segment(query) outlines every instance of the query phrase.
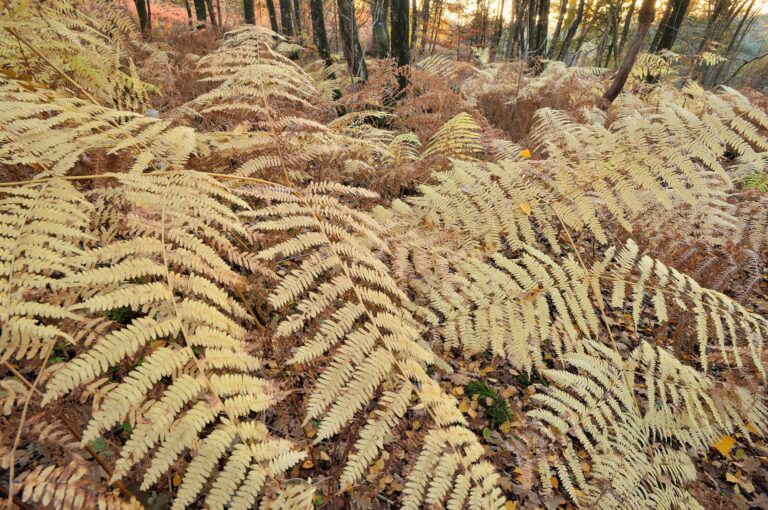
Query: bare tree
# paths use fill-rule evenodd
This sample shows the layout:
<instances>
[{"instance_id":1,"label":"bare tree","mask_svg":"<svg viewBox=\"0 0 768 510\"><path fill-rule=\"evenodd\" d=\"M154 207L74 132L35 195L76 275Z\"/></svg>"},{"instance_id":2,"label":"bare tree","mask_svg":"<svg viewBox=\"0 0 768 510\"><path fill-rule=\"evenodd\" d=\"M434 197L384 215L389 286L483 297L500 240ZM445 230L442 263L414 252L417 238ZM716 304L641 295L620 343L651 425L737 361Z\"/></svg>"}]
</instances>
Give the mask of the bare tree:
<instances>
[{"instance_id":1,"label":"bare tree","mask_svg":"<svg viewBox=\"0 0 768 510\"><path fill-rule=\"evenodd\" d=\"M688 8L690 4L690 0L669 0L670 9L668 15L661 21L656 35L654 38L654 43L651 47L651 51L670 50L673 46L683 21L686 16Z\"/></svg>"},{"instance_id":2,"label":"bare tree","mask_svg":"<svg viewBox=\"0 0 768 510\"><path fill-rule=\"evenodd\" d=\"M197 22L197 27L200 28L205 26L206 22L206 9L205 0L194 0L195 13Z\"/></svg>"},{"instance_id":3,"label":"bare tree","mask_svg":"<svg viewBox=\"0 0 768 510\"><path fill-rule=\"evenodd\" d=\"M634 38L613 80L604 94L603 98L608 104L612 103L621 92L628 78L632 68L648 33L650 27L654 20L655 14L655 0L643 0L638 16L638 28Z\"/></svg>"},{"instance_id":4,"label":"bare tree","mask_svg":"<svg viewBox=\"0 0 768 510\"><path fill-rule=\"evenodd\" d=\"M430 0L423 0L423 4L421 12L421 22L422 26L421 29L420 54L424 52L425 47L427 38L427 31L429 19L430 9Z\"/></svg>"},{"instance_id":5,"label":"bare tree","mask_svg":"<svg viewBox=\"0 0 768 510\"><path fill-rule=\"evenodd\" d=\"M372 35L373 55L378 58L386 58L389 54L389 33L387 23L387 6L384 0L374 0L372 7Z\"/></svg>"},{"instance_id":6,"label":"bare tree","mask_svg":"<svg viewBox=\"0 0 768 510\"><path fill-rule=\"evenodd\" d=\"M255 17L254 0L243 0L243 4L244 18L246 24L255 24Z\"/></svg>"},{"instance_id":7,"label":"bare tree","mask_svg":"<svg viewBox=\"0 0 768 510\"><path fill-rule=\"evenodd\" d=\"M206 5L211 24L214 27L218 26L217 22L216 15L212 1L213 0L206 0Z\"/></svg>"},{"instance_id":8,"label":"bare tree","mask_svg":"<svg viewBox=\"0 0 768 510\"><path fill-rule=\"evenodd\" d=\"M392 54L395 58L399 67L410 65L410 50L408 38L409 34L409 4L408 0L392 0L391 9L391 42ZM402 91L407 86L407 78L403 73L399 73L398 78L399 89Z\"/></svg>"},{"instance_id":9,"label":"bare tree","mask_svg":"<svg viewBox=\"0 0 768 510\"><path fill-rule=\"evenodd\" d=\"M270 26L272 31L277 33L279 30L275 6L273 0L266 0L266 5L270 22Z\"/></svg>"},{"instance_id":10,"label":"bare tree","mask_svg":"<svg viewBox=\"0 0 768 510\"><path fill-rule=\"evenodd\" d=\"M288 37L290 37L294 35L292 20L292 9L291 0L280 0L280 17L282 29L282 34Z\"/></svg>"},{"instance_id":11,"label":"bare tree","mask_svg":"<svg viewBox=\"0 0 768 510\"><path fill-rule=\"evenodd\" d=\"M322 0L310 0L311 14L313 29L320 57L324 60L327 67L333 63L325 25L323 6Z\"/></svg>"},{"instance_id":12,"label":"bare tree","mask_svg":"<svg viewBox=\"0 0 768 510\"><path fill-rule=\"evenodd\" d=\"M149 26L149 20L145 0L135 0L135 4L140 24L140 29L143 31L148 30Z\"/></svg>"},{"instance_id":13,"label":"bare tree","mask_svg":"<svg viewBox=\"0 0 768 510\"><path fill-rule=\"evenodd\" d=\"M354 0L337 0L339 28L339 32L342 44L344 56L352 76L366 82L368 76L367 66L364 59L364 55L359 41L358 30L355 17Z\"/></svg>"},{"instance_id":14,"label":"bare tree","mask_svg":"<svg viewBox=\"0 0 768 510\"><path fill-rule=\"evenodd\" d=\"M295 28L296 34L302 34L302 13L300 0L293 0L294 13L295 21Z\"/></svg>"},{"instance_id":15,"label":"bare tree","mask_svg":"<svg viewBox=\"0 0 768 510\"><path fill-rule=\"evenodd\" d=\"M569 46L579 27L583 19L586 2L586 0L578 0L577 12L575 17L568 27L557 57L558 60L564 60L567 54Z\"/></svg>"}]
</instances>

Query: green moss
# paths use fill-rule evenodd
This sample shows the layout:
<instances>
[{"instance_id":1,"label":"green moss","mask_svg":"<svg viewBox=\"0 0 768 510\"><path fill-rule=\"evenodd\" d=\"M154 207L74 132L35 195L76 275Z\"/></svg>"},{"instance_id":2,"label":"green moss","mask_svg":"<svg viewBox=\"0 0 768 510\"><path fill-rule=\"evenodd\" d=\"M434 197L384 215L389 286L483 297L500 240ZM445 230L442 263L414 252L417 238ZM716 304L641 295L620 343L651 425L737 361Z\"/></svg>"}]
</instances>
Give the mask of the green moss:
<instances>
[{"instance_id":1,"label":"green moss","mask_svg":"<svg viewBox=\"0 0 768 510\"><path fill-rule=\"evenodd\" d=\"M469 398L473 398L477 394L478 400L485 409L491 423L494 427L498 427L505 422L512 420L513 414L504 398L482 381L472 381L465 386L465 393Z\"/></svg>"}]
</instances>

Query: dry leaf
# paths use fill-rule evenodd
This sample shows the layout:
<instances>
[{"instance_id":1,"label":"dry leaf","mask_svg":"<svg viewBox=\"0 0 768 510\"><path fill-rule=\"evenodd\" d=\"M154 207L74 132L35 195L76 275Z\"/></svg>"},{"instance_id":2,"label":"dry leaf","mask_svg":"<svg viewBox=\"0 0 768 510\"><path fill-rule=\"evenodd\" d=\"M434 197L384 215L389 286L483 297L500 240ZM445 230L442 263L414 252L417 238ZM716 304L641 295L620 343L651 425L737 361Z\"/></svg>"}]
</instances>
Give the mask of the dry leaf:
<instances>
[{"instance_id":1,"label":"dry leaf","mask_svg":"<svg viewBox=\"0 0 768 510\"><path fill-rule=\"evenodd\" d=\"M730 459L730 452L734 446L736 442L734 438L728 435L724 435L715 443L712 445L725 457Z\"/></svg>"}]
</instances>

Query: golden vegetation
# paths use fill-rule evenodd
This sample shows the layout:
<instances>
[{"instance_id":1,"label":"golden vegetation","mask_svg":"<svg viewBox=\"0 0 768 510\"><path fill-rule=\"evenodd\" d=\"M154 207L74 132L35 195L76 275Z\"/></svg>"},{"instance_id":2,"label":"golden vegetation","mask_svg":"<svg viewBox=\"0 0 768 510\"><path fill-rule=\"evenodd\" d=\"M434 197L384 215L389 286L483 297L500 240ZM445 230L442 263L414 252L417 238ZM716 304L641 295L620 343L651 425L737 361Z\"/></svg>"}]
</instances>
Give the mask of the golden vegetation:
<instances>
[{"instance_id":1,"label":"golden vegetation","mask_svg":"<svg viewBox=\"0 0 768 510\"><path fill-rule=\"evenodd\" d=\"M530 117L531 132L514 143L481 115L482 104L503 93L513 107L566 83L596 104L602 70L549 65L541 74L510 84L520 63L464 67L433 57L414 67L410 96L394 107L384 99L388 82L374 71L364 95L337 70L331 81L276 52L279 36L256 26L236 29L212 52L197 61L196 73L211 88L159 119L141 114L154 88L136 78L132 61L122 55L132 30L111 7L85 14L62 0L39 5L16 1L4 16L3 57L24 47L37 56L22 69L4 70L0 82L0 166L18 175L0 186L0 356L4 362L0 393L4 421L0 457L17 500L58 508L139 508L127 486L136 481L143 495L157 487L173 490L172 508L311 508L339 492L343 498L370 483L402 440L410 445L402 463L385 466L404 481L394 497L403 508L501 509L522 497L511 484L545 497L556 490L586 508L699 508L687 487L697 479L696 462L720 437L739 434L746 444L768 435L768 408L765 398L767 319L725 283L710 289L703 282L708 268L685 266L701 257L673 258L662 229L693 255L713 249L763 262L768 230L764 197L739 190L743 180L766 173L768 116L734 89L707 92L692 82L678 92L662 83L648 92L642 80L605 113L582 103L566 112L542 104ZM525 443L527 458L511 445L489 449L448 382L468 359L537 381L515 406L523 412L508 426ZM339 445L332 468L315 481L300 470L316 468L330 445ZM504 448L515 453L521 478L510 480ZM407 123L436 124L426 138L406 130ZM326 93L330 81L346 101L344 109ZM435 93L455 101L435 110ZM452 92L444 78L460 82Z\"/></svg>"}]
</instances>

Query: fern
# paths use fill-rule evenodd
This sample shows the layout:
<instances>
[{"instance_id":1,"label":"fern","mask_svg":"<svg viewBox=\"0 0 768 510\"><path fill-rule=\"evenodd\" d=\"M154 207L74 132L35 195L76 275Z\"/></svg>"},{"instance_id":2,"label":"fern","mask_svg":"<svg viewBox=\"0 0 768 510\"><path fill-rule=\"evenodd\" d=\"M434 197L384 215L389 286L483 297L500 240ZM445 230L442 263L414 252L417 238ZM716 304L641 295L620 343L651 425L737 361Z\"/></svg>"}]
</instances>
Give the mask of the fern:
<instances>
[{"instance_id":1,"label":"fern","mask_svg":"<svg viewBox=\"0 0 768 510\"><path fill-rule=\"evenodd\" d=\"M482 146L480 142L480 127L469 114L462 112L450 119L431 137L429 143L421 157L426 158L435 155L440 155L448 157L455 157L461 159L473 159L475 154L482 151Z\"/></svg>"},{"instance_id":2,"label":"fern","mask_svg":"<svg viewBox=\"0 0 768 510\"><path fill-rule=\"evenodd\" d=\"M245 311L223 288L236 288L241 277L231 270L224 258L231 244L226 235L248 236L231 208L248 206L210 178L190 171L157 177L120 176L128 209L122 229L133 234L131 239L119 240L83 253L79 259L86 269L66 278L68 285L83 287L84 299L74 308L93 315L125 306L141 315L124 327L113 330L53 374L43 404L54 401L81 384L89 383L117 364L143 353L143 360L104 399L83 433L83 443L90 441L115 424L123 421L132 409L147 406L116 462L113 479L121 479L142 459L150 460L143 477L144 489L155 482L190 448L194 453L173 505L181 509L194 502L210 478L212 484L205 503L212 507L247 507L254 503L266 479L278 476L304 457L305 453L291 449L291 442L270 437L264 424L250 416L271 407L281 396L274 384L255 375L262 363L249 352L241 322L250 319ZM166 378L171 380L157 401L149 400L150 391ZM219 473L213 471L221 460L226 462Z\"/></svg>"},{"instance_id":3,"label":"fern","mask_svg":"<svg viewBox=\"0 0 768 510\"><path fill-rule=\"evenodd\" d=\"M479 508L490 503L494 508L504 504L504 498L494 484L496 474L474 453L465 459L460 470L451 451L441 451L448 435L461 434L466 438L461 441L470 452L483 450L473 433L468 430L453 398L445 394L425 370L425 365L438 362L435 356L420 340L420 328L405 308L408 299L389 276L386 266L376 257L374 249L387 250L378 234L380 227L365 215L350 208L331 195L371 198L370 192L334 184L313 184L300 193L278 188L254 190L253 195L266 202L262 208L242 215L255 221L249 225L258 231L291 231L294 235L262 251L260 256L266 259L302 256L302 263L285 275L270 298L270 303L278 309L295 302L295 311L279 324L276 334L285 338L322 319L311 338L295 351L291 363L309 363L330 352L332 360L322 372L309 399L307 418L320 420L316 442L336 435L382 391L376 410L361 431L341 476L342 488L358 483L367 468L378 456L387 436L409 408L410 397L415 395L438 428L429 433L425 449L409 475L410 493L406 507L417 507L425 498L421 490L435 462L450 462L453 466L438 483L451 488L455 476L471 495L470 508ZM459 508L466 497L463 488L453 496ZM428 496L432 501L441 501L446 494Z\"/></svg>"},{"instance_id":4,"label":"fern","mask_svg":"<svg viewBox=\"0 0 768 510\"><path fill-rule=\"evenodd\" d=\"M135 162L131 170L142 171L152 164L156 167L183 166L195 146L195 136L191 129L183 127L172 127L169 122L129 112L100 107L85 100L66 97L52 91L32 87L26 82L15 80L0 80L0 123L2 127L0 131L0 164L29 166L39 171L42 176L61 176L71 171L81 158L97 151L113 154L128 150L134 154Z\"/></svg>"}]
</instances>

